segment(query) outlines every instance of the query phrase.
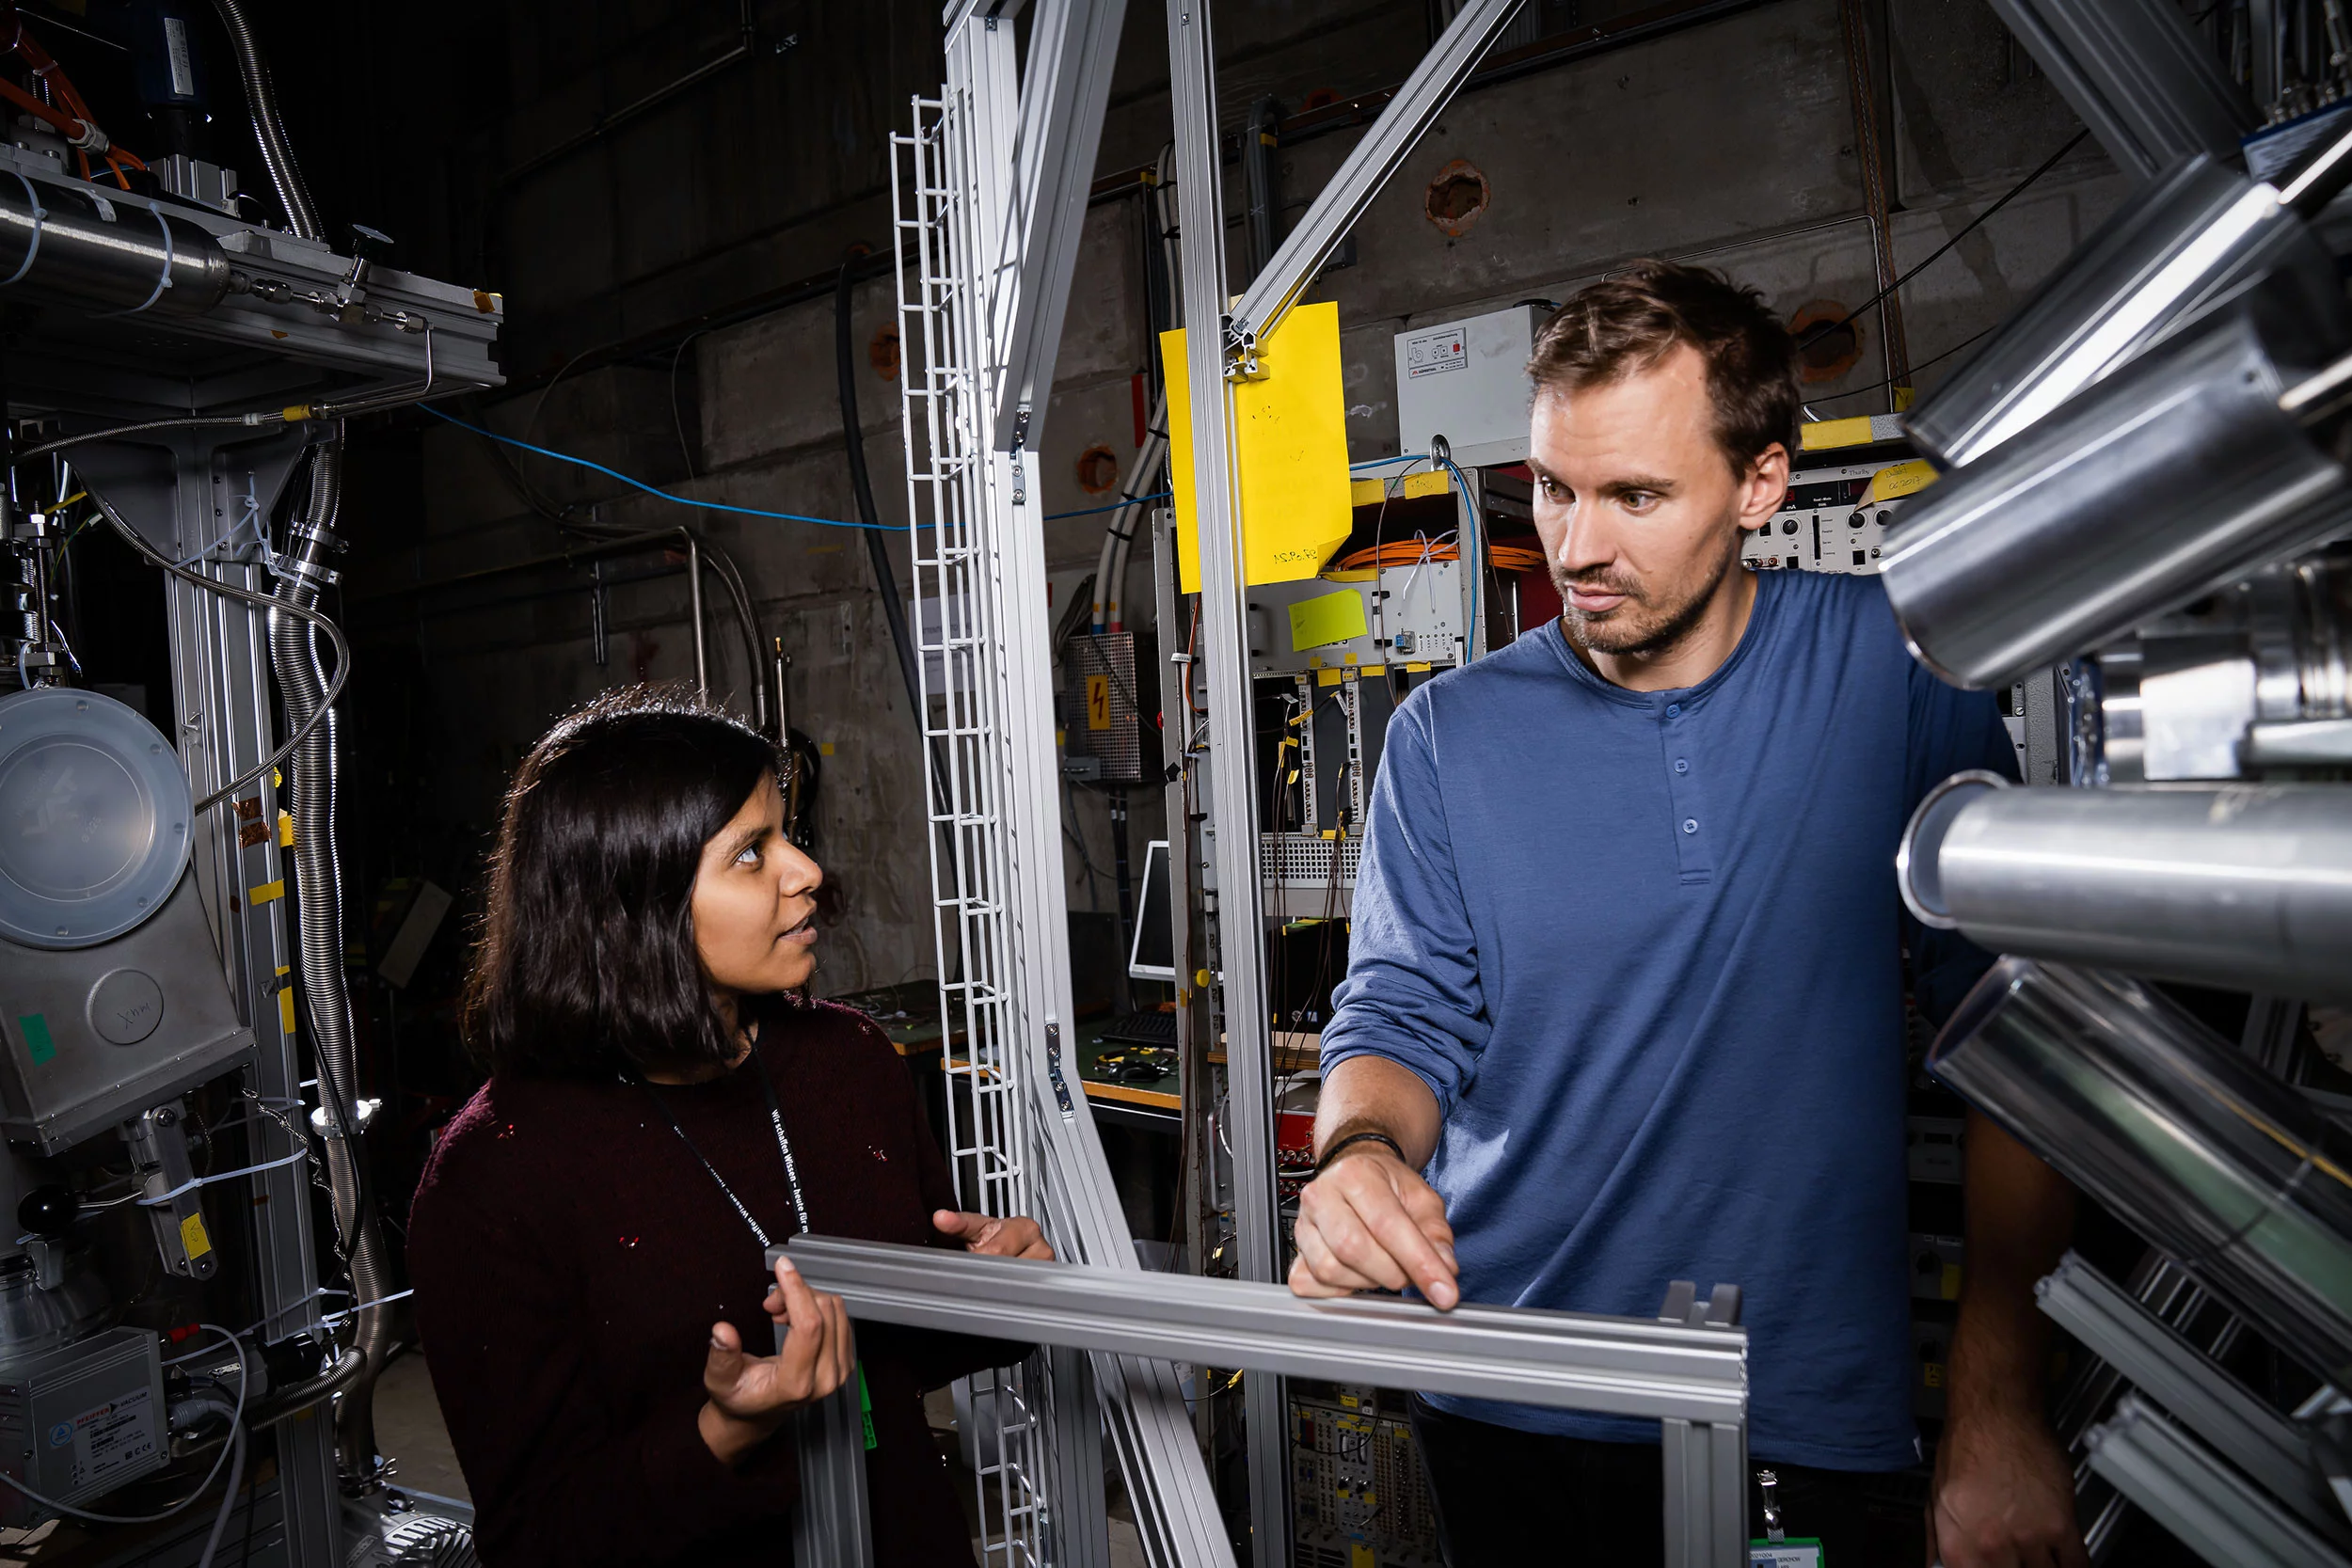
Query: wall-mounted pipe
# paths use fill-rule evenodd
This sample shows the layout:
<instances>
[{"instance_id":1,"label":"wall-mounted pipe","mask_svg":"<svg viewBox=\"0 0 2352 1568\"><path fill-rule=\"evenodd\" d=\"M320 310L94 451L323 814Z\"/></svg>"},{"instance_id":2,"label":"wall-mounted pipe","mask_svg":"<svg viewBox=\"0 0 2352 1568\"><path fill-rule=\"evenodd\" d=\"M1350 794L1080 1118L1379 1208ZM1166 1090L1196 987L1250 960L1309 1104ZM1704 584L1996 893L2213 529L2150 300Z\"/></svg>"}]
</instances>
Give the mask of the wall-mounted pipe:
<instances>
[{"instance_id":1,"label":"wall-mounted pipe","mask_svg":"<svg viewBox=\"0 0 2352 1568\"><path fill-rule=\"evenodd\" d=\"M2026 433L1928 489L1887 532L1880 575L1913 651L1948 682L1973 689L2003 687L2128 633L2148 620L2322 541L2352 521L2352 480L2309 424L2310 409L2283 405L2315 382L2321 346L2298 312L2267 296L2238 301L2120 371Z\"/></svg>"},{"instance_id":2,"label":"wall-mounted pipe","mask_svg":"<svg viewBox=\"0 0 2352 1568\"><path fill-rule=\"evenodd\" d=\"M1898 849L1898 884L1912 913L1932 927L1956 929L1990 950L2296 998L2352 1004L2352 790L2331 785L2238 785L2212 788L2119 788L2101 790L2010 787L1991 772L1970 770L1937 785L1915 812Z\"/></svg>"},{"instance_id":3,"label":"wall-mounted pipe","mask_svg":"<svg viewBox=\"0 0 2352 1568\"><path fill-rule=\"evenodd\" d=\"M2352 1136L2150 986L2123 976L2004 957L1968 995L1929 1053L1930 1069L2165 1252L2276 1343L2330 1382L2352 1378Z\"/></svg>"}]
</instances>

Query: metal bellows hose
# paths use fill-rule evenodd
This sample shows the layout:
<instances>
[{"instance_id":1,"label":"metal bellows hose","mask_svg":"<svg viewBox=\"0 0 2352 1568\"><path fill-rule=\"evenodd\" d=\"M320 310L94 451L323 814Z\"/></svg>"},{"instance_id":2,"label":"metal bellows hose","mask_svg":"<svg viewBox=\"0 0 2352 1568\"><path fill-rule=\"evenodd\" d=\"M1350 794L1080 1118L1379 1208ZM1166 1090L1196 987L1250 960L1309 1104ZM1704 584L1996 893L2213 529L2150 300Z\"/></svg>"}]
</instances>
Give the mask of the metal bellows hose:
<instances>
[{"instance_id":1,"label":"metal bellows hose","mask_svg":"<svg viewBox=\"0 0 2352 1568\"><path fill-rule=\"evenodd\" d=\"M353 1025L342 969L342 888L334 840L336 758L334 715L330 712L295 751L292 779L294 818L300 990L310 1024L322 1099L330 1117L326 1161L339 1241L348 1259L355 1298L364 1305L391 1294L379 1223L366 1198L357 1114L358 1087ZM294 607L310 608L317 596L340 501L342 453L340 432L316 450L307 509L288 551L276 596ZM386 1306L362 1306L357 1316L356 1345L365 1363L344 1394L338 1415L338 1452L347 1476L373 1477L375 1450L372 1413L373 1383L391 1349L390 1311ZM320 709L326 684L309 626L275 610L270 617L270 654L291 727L299 728Z\"/></svg>"},{"instance_id":2,"label":"metal bellows hose","mask_svg":"<svg viewBox=\"0 0 2352 1568\"><path fill-rule=\"evenodd\" d=\"M239 0L215 0L215 8L230 40L247 102L248 111L261 154L294 234L313 240L325 237L322 225L279 117L270 75Z\"/></svg>"}]
</instances>

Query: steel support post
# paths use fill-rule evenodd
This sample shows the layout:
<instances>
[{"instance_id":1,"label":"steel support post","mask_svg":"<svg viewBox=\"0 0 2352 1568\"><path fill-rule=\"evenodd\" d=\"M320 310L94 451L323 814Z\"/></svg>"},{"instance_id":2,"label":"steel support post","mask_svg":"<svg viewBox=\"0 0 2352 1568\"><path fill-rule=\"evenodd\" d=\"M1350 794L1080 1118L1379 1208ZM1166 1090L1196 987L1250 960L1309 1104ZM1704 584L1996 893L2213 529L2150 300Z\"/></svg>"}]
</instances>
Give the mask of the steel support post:
<instances>
[{"instance_id":1,"label":"steel support post","mask_svg":"<svg viewBox=\"0 0 2352 1568\"><path fill-rule=\"evenodd\" d=\"M2254 105L2230 78L2172 0L1991 0L1996 13L2123 170L2143 181L2182 158L2205 150L2227 158L2236 154L2239 137L2259 126ZM2255 40L2257 79L2261 75L2262 40ZM2254 0L2258 19L2265 0Z\"/></svg>"},{"instance_id":2,"label":"steel support post","mask_svg":"<svg viewBox=\"0 0 2352 1568\"><path fill-rule=\"evenodd\" d=\"M2088 1434L2090 1466L2135 1504L2217 1568L2346 1568L2347 1559L2269 1499L2265 1494L2137 1396L2126 1394L2113 1418Z\"/></svg>"},{"instance_id":3,"label":"steel support post","mask_svg":"<svg viewBox=\"0 0 2352 1568\"><path fill-rule=\"evenodd\" d=\"M2291 1421L2276 1413L2138 1301L2070 1251L2055 1272L2036 1285L2040 1308L2146 1396L2197 1433L2212 1449L2266 1488L2337 1548L2352 1550L2352 1528L2313 1465L2311 1444Z\"/></svg>"},{"instance_id":4,"label":"steel support post","mask_svg":"<svg viewBox=\"0 0 2352 1568\"><path fill-rule=\"evenodd\" d=\"M1469 0L1350 152L1232 310L1233 328L1245 343L1264 339L1310 285L1399 166L1468 78L1517 10L1520 0ZM1179 89L1174 103L1179 133L1179 194L1200 189L1184 182L1181 147L1189 94ZM1171 49L1179 12L1198 12L1205 39L1207 0L1170 0ZM1216 319L1186 309L1185 322L1199 326ZM1208 101L1213 147L1215 125L1213 87ZM1200 384L1196 372L1193 384L1197 400ZM1221 225L1210 237L1221 239Z\"/></svg>"},{"instance_id":5,"label":"steel support post","mask_svg":"<svg viewBox=\"0 0 2352 1568\"><path fill-rule=\"evenodd\" d=\"M1085 1351L1054 1346L1043 1354L1047 1370L1051 1481L1050 1542L1057 1568L1108 1568L1109 1551L1104 1477L1103 1424L1090 1360Z\"/></svg>"},{"instance_id":6,"label":"steel support post","mask_svg":"<svg viewBox=\"0 0 2352 1568\"><path fill-rule=\"evenodd\" d=\"M1168 22L1181 225L1180 252L1189 386L1191 453L1212 768L1209 792L1217 884L1220 1009L1227 1049L1227 1125L1232 1155L1238 1273L1244 1281L1271 1282L1279 1276L1282 1251L1276 1196L1270 1022L1263 974L1263 890L1259 873L1252 708L1248 670L1242 561L1224 345L1227 317L1221 164L1208 0L1168 0ZM1261 1369L1245 1377L1244 1401L1253 1558L1256 1568L1280 1568L1288 1562L1287 1418L1279 1377Z\"/></svg>"},{"instance_id":7,"label":"steel support post","mask_svg":"<svg viewBox=\"0 0 2352 1568\"><path fill-rule=\"evenodd\" d=\"M246 1084L268 1104L300 1104L304 1078L286 1003L294 958L279 889L285 873L277 830L278 790L266 775L234 800L199 816L192 860L232 994L258 1044ZM174 578L166 582L177 741L196 796L202 797L261 762L275 750L265 613ZM102 445L77 452L82 480L157 550L183 560L220 535L249 484L266 514L304 444L298 431L227 448L189 432L159 436L153 446ZM311 1228L310 1172L300 1163L261 1172L250 1210L258 1305L267 1316L262 1340L296 1333L317 1322L320 1272ZM277 1428L288 1561L296 1568L328 1568L342 1562L342 1518L332 1420L323 1409L295 1417ZM293 1155L296 1142L272 1117L256 1117L247 1132L257 1164ZM197 569L231 586L264 593L269 585L255 565L206 562Z\"/></svg>"}]
</instances>

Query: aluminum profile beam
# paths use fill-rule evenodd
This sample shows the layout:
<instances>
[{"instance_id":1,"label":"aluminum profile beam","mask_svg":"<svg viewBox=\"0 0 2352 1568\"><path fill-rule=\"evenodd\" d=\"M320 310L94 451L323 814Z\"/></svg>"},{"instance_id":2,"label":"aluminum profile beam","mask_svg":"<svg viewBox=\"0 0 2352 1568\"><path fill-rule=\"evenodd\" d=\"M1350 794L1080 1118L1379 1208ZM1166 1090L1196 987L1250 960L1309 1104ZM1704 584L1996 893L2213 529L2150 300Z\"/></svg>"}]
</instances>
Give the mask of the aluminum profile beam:
<instances>
[{"instance_id":1,"label":"aluminum profile beam","mask_svg":"<svg viewBox=\"0 0 2352 1568\"><path fill-rule=\"evenodd\" d=\"M2310 1443L2289 1419L2274 1411L2213 1362L2175 1329L2071 1251L2055 1272L2036 1285L2042 1310L2118 1371L2144 1395L2188 1426L2220 1455L2265 1487L2338 1550L2352 1550L2352 1528L2315 1465Z\"/></svg>"},{"instance_id":2,"label":"aluminum profile beam","mask_svg":"<svg viewBox=\"0 0 2352 1568\"><path fill-rule=\"evenodd\" d=\"M1519 0L1469 0L1352 150L1232 309L1233 340L1246 355L1253 343L1263 340L1309 286L1419 140L1457 92L1518 10ZM1207 0L1171 0L1171 30L1181 8L1205 12ZM1203 325L1217 318L1186 311L1186 322ZM1181 122L1188 108L1180 88L1177 112ZM1179 191L1200 189L1183 183L1181 166Z\"/></svg>"},{"instance_id":3,"label":"aluminum profile beam","mask_svg":"<svg viewBox=\"0 0 2352 1568\"><path fill-rule=\"evenodd\" d=\"M1744 1424L1747 1392L1746 1333L1738 1327L1468 1305L1444 1313L1417 1301L1370 1296L1309 1301L1278 1285L1034 1262L909 1245L801 1235L784 1250L812 1288L840 1295L853 1318L939 1331L983 1335L1117 1354L1279 1370L1291 1375L1618 1415L1734 1426Z\"/></svg>"},{"instance_id":4,"label":"aluminum profile beam","mask_svg":"<svg viewBox=\"0 0 2352 1568\"><path fill-rule=\"evenodd\" d=\"M792 1561L804 1564L824 1564L831 1568L872 1568L873 1557L858 1382L851 1380L830 1396L802 1409L794 1418L801 1500L794 1513ZM779 1346L785 1331L778 1327Z\"/></svg>"},{"instance_id":5,"label":"aluminum profile beam","mask_svg":"<svg viewBox=\"0 0 2352 1568\"><path fill-rule=\"evenodd\" d=\"M2137 1396L2126 1394L2113 1418L2087 1434L2090 1466L2135 1504L2217 1568L2352 1568L2351 1563L2207 1449Z\"/></svg>"},{"instance_id":6,"label":"aluminum profile beam","mask_svg":"<svg viewBox=\"0 0 2352 1568\"><path fill-rule=\"evenodd\" d=\"M1248 674L1231 389L1227 384L1223 325L1227 309L1222 181L1211 24L1206 0L1168 0L1167 14L1180 223L1180 265L1189 393L1191 454L1211 766L1208 791L1217 903L1214 939L1228 1057L1228 1138L1232 1160L1236 1265L1241 1280L1269 1284L1279 1275L1281 1239L1276 1192L1271 1037L1264 968L1263 907L1259 867L1254 723ZM1246 1376L1242 1392L1256 1568L1288 1564L1287 1414L1279 1378L1263 1368Z\"/></svg>"},{"instance_id":7,"label":"aluminum profile beam","mask_svg":"<svg viewBox=\"0 0 2352 1568\"><path fill-rule=\"evenodd\" d=\"M993 438L1000 449L1039 446L1099 146L1124 14L1124 0L1042 0L1031 24L1021 100L1014 195L1002 258L992 276L1000 292L990 311L1003 356Z\"/></svg>"},{"instance_id":8,"label":"aluminum profile beam","mask_svg":"<svg viewBox=\"0 0 2352 1568\"><path fill-rule=\"evenodd\" d=\"M2198 151L2233 158L2241 137L2260 125L2252 103L2229 78L2171 0L1991 0L1994 10L2121 167L2140 181Z\"/></svg>"}]
</instances>

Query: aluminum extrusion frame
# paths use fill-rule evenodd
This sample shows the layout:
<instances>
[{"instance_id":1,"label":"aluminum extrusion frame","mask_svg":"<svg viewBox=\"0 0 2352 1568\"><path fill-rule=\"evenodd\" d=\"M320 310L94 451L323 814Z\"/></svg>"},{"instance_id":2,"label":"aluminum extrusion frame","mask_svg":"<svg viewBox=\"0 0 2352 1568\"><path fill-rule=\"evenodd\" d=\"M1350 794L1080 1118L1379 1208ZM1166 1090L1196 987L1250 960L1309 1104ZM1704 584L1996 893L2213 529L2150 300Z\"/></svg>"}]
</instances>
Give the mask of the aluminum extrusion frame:
<instances>
[{"instance_id":1,"label":"aluminum extrusion frame","mask_svg":"<svg viewBox=\"0 0 2352 1568\"><path fill-rule=\"evenodd\" d=\"M2114 1418L2087 1435L2090 1466L2132 1501L2217 1568L2347 1568L2347 1559L2334 1551L2200 1443L2135 1395L2126 1394Z\"/></svg>"},{"instance_id":2,"label":"aluminum extrusion frame","mask_svg":"<svg viewBox=\"0 0 2352 1568\"><path fill-rule=\"evenodd\" d=\"M2070 1250L2054 1272L2035 1286L2041 1309L2154 1402L2196 1432L2207 1444L2295 1511L2304 1523L2341 1550L2352 1548L2352 1528L2313 1462L2312 1445L2291 1421L2265 1404L2145 1306Z\"/></svg>"}]
</instances>

